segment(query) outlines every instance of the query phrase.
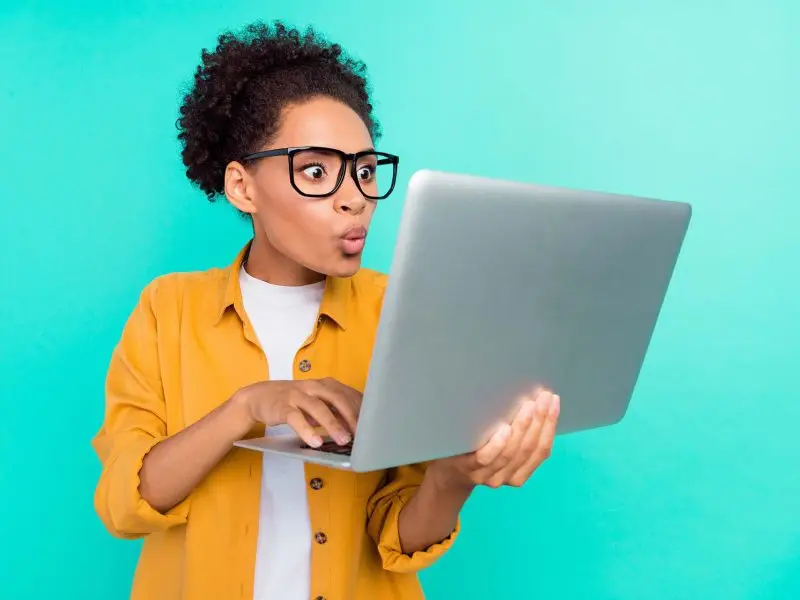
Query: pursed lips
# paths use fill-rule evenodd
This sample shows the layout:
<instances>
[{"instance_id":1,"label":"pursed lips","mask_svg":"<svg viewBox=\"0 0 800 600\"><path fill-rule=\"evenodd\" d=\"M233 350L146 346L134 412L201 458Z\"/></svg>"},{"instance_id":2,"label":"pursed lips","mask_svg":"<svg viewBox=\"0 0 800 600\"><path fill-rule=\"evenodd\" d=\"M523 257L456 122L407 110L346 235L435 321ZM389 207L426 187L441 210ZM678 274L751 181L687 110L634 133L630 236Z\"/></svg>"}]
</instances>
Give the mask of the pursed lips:
<instances>
[{"instance_id":1,"label":"pursed lips","mask_svg":"<svg viewBox=\"0 0 800 600\"><path fill-rule=\"evenodd\" d=\"M367 229L362 226L356 226L347 230L345 234L341 238L343 251L347 254L353 255L361 252L364 248L367 235Z\"/></svg>"}]
</instances>

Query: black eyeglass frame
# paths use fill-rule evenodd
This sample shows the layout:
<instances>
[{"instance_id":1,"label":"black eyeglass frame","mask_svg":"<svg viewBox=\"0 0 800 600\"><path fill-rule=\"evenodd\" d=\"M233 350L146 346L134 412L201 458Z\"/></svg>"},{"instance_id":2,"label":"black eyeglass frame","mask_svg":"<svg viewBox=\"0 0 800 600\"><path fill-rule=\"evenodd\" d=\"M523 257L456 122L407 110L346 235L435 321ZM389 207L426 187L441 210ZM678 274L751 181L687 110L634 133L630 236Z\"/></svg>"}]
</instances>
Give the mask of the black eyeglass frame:
<instances>
[{"instance_id":1,"label":"black eyeglass frame","mask_svg":"<svg viewBox=\"0 0 800 600\"><path fill-rule=\"evenodd\" d=\"M393 191L396 184L399 159L397 155L371 150L362 151L355 153L346 153L337 149L319 146L303 146L265 150L246 155L241 158L239 162L247 162L269 157L288 156L290 182L294 189L304 197L321 198L328 197L336 193L343 183L348 161L351 163L350 174L360 192L366 197L372 200L381 200L387 198ZM310 194L302 191L296 184L294 174L294 157L298 152L315 151L338 155L342 160L340 169L335 186L330 192L323 194ZM357 161L364 156L375 156L377 160L376 165L393 164L393 177L391 185L387 192L379 196L374 196L365 192L358 181L356 170Z\"/></svg>"}]
</instances>

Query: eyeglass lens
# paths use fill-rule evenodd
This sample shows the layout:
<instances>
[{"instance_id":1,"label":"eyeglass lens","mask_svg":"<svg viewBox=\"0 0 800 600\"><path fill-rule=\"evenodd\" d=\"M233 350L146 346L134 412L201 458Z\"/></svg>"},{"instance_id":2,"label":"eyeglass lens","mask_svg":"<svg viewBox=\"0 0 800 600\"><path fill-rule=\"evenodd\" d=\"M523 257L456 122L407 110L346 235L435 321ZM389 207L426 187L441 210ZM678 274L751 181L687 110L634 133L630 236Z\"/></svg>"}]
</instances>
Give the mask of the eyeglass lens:
<instances>
[{"instance_id":1,"label":"eyeglass lens","mask_svg":"<svg viewBox=\"0 0 800 600\"><path fill-rule=\"evenodd\" d=\"M301 150L294 153L292 161L292 173L294 185L301 193L314 196L322 196L332 193L342 178L350 175L343 170L349 166L340 154L318 149ZM355 167L356 181L362 193L368 197L379 198L388 193L394 181L396 165L383 159L380 154L367 154L358 158Z\"/></svg>"}]
</instances>

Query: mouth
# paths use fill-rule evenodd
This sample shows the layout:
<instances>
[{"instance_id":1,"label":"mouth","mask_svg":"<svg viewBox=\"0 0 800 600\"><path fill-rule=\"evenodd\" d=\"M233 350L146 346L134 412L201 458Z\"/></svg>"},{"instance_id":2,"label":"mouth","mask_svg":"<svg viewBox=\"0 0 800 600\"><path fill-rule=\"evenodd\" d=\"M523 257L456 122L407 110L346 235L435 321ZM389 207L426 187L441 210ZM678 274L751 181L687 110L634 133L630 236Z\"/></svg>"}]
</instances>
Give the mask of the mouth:
<instances>
[{"instance_id":1,"label":"mouth","mask_svg":"<svg viewBox=\"0 0 800 600\"><path fill-rule=\"evenodd\" d=\"M340 239L341 247L344 253L348 255L356 255L362 252L365 245L367 234L367 229L362 226L349 228L347 231Z\"/></svg>"}]
</instances>

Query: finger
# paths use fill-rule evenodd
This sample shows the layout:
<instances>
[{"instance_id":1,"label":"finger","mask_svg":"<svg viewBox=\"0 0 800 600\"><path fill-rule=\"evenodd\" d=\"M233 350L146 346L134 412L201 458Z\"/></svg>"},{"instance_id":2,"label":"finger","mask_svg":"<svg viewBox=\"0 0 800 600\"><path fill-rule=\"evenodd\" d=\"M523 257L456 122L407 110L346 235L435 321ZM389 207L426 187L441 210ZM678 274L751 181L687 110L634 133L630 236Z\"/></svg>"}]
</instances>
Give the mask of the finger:
<instances>
[{"instance_id":1,"label":"finger","mask_svg":"<svg viewBox=\"0 0 800 600\"><path fill-rule=\"evenodd\" d=\"M560 412L560 397L555 394L547 416L542 426L538 439L537 447L524 464L517 469L509 479L509 484L518 487L525 483L531 475L551 454L557 427L558 419Z\"/></svg>"},{"instance_id":2,"label":"finger","mask_svg":"<svg viewBox=\"0 0 800 600\"><path fill-rule=\"evenodd\" d=\"M316 432L314 428L308 421L305 414L299 408L292 408L287 415L286 422L298 435L305 443L312 447L317 448L322 445L323 441L321 437Z\"/></svg>"},{"instance_id":3,"label":"finger","mask_svg":"<svg viewBox=\"0 0 800 600\"><path fill-rule=\"evenodd\" d=\"M323 384L322 381L309 381L304 388L304 392L309 395L317 398L324 402L329 406L333 413L349 431L353 432L357 419L357 413L350 398L345 394L341 393L337 388Z\"/></svg>"},{"instance_id":4,"label":"finger","mask_svg":"<svg viewBox=\"0 0 800 600\"><path fill-rule=\"evenodd\" d=\"M473 454L474 461L470 466L472 470L477 470L487 466L494 462L501 453L506 445L511 435L511 427L507 424L503 422L484 445Z\"/></svg>"},{"instance_id":5,"label":"finger","mask_svg":"<svg viewBox=\"0 0 800 600\"><path fill-rule=\"evenodd\" d=\"M322 382L335 388L345 395L350 398L356 408L360 409L363 394L359 391L333 378L329 377L322 380Z\"/></svg>"},{"instance_id":6,"label":"finger","mask_svg":"<svg viewBox=\"0 0 800 600\"><path fill-rule=\"evenodd\" d=\"M340 382L332 378L328 378L326 381L335 388L339 390L343 395L349 399L355 414L355 419L357 422L361 407L363 398L363 394L358 390Z\"/></svg>"},{"instance_id":7,"label":"finger","mask_svg":"<svg viewBox=\"0 0 800 600\"><path fill-rule=\"evenodd\" d=\"M534 406L533 402L526 400L522 405L510 427L510 434L505 444L500 452L490 462L486 463L475 475L476 479L481 482L496 487L495 482L491 480L496 474L504 469L513 459L517 453L523 437L529 425L533 415Z\"/></svg>"},{"instance_id":8,"label":"finger","mask_svg":"<svg viewBox=\"0 0 800 600\"><path fill-rule=\"evenodd\" d=\"M332 379L326 379L310 383L307 393L318 397L327 403L331 405L342 418L351 432L354 433L356 428L360 403L357 399L358 392Z\"/></svg>"},{"instance_id":9,"label":"finger","mask_svg":"<svg viewBox=\"0 0 800 600\"><path fill-rule=\"evenodd\" d=\"M537 449L541 432L545 422L546 422L554 397L552 393L542 390L537 393L534 403L534 408L533 417L526 431L524 432L521 444L516 455L503 470L501 475L502 483L506 483L511 476L523 465L527 463L531 456Z\"/></svg>"},{"instance_id":10,"label":"finger","mask_svg":"<svg viewBox=\"0 0 800 600\"><path fill-rule=\"evenodd\" d=\"M340 420L335 416L328 405L320 398L313 396L307 396L298 400L296 406L298 408L321 426L336 443L343 445L348 444L352 437Z\"/></svg>"}]
</instances>

